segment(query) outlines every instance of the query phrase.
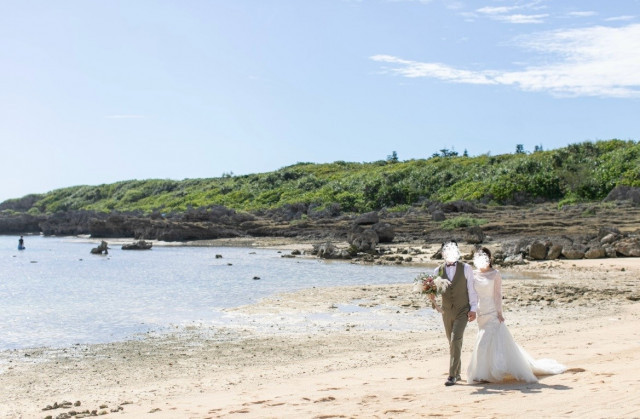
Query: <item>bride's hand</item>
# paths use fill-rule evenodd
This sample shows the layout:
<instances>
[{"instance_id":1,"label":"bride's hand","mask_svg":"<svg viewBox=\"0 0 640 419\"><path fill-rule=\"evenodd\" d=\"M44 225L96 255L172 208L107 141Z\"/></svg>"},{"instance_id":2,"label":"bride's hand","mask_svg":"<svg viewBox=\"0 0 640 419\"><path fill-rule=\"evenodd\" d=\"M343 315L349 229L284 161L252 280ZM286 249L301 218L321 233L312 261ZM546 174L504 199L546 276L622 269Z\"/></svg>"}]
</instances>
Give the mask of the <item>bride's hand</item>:
<instances>
[{"instance_id":1,"label":"bride's hand","mask_svg":"<svg viewBox=\"0 0 640 419\"><path fill-rule=\"evenodd\" d=\"M502 313L498 314L498 319L500 323L503 323L505 320L502 314L500 314Z\"/></svg>"}]
</instances>

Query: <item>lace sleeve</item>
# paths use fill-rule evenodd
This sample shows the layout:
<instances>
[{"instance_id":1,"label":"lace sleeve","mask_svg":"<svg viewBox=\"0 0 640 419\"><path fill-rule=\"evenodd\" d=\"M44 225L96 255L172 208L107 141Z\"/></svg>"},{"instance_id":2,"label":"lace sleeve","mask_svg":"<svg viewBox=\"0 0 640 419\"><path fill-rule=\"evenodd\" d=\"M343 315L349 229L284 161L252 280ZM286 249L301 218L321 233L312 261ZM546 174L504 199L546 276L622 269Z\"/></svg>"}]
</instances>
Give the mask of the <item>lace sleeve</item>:
<instances>
[{"instance_id":1,"label":"lace sleeve","mask_svg":"<svg viewBox=\"0 0 640 419\"><path fill-rule=\"evenodd\" d=\"M500 273L496 269L495 273L494 286L494 303L498 314L502 314L502 281Z\"/></svg>"}]
</instances>

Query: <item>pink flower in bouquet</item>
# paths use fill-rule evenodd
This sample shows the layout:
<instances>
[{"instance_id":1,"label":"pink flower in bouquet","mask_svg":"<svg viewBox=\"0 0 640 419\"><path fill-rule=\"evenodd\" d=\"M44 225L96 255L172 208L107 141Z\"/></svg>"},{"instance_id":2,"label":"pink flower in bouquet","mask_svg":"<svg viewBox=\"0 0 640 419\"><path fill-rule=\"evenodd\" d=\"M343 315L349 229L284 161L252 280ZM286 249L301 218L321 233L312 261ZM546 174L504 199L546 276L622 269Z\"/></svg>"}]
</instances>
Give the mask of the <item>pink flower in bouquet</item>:
<instances>
[{"instance_id":1,"label":"pink flower in bouquet","mask_svg":"<svg viewBox=\"0 0 640 419\"><path fill-rule=\"evenodd\" d=\"M423 294L429 295L432 303L432 308L436 309L438 312L442 312L442 308L435 303L435 297L442 294L446 290L449 285L449 281L438 276L436 277L429 274L420 274L414 280L414 291Z\"/></svg>"},{"instance_id":2,"label":"pink flower in bouquet","mask_svg":"<svg viewBox=\"0 0 640 419\"><path fill-rule=\"evenodd\" d=\"M416 291L422 294L432 294L436 296L441 294L445 291L449 284L449 282L445 279L428 274L422 274L414 279L415 284L414 289L417 288Z\"/></svg>"}]
</instances>

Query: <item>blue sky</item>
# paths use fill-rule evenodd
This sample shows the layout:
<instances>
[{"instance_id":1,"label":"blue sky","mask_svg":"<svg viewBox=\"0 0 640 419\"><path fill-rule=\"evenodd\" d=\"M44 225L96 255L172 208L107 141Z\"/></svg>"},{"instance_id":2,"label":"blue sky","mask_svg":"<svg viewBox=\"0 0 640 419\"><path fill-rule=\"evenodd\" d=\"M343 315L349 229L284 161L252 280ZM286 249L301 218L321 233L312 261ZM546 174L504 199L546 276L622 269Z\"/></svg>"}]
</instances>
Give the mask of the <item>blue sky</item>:
<instances>
[{"instance_id":1,"label":"blue sky","mask_svg":"<svg viewBox=\"0 0 640 419\"><path fill-rule=\"evenodd\" d=\"M619 138L640 141L640 1L397 0L96 0L92 1L0 0L0 138L2 149L0 200L81 184L95 185L123 180L155 178L175 179L217 177L224 173L247 174L274 170L298 162L379 161L395 151L401 160L428 157L444 147L472 155L512 153L519 143L527 150L559 148L571 143Z\"/></svg>"}]
</instances>

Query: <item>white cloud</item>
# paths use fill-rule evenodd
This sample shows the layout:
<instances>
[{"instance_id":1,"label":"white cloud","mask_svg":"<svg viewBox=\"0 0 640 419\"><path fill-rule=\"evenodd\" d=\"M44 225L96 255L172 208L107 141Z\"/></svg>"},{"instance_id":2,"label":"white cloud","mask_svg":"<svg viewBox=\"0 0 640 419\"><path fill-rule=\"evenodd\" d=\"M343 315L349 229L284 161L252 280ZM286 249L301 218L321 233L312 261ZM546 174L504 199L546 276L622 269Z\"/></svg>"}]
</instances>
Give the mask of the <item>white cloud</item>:
<instances>
[{"instance_id":1,"label":"white cloud","mask_svg":"<svg viewBox=\"0 0 640 419\"><path fill-rule=\"evenodd\" d=\"M533 15L517 14L510 15L498 15L494 17L494 19L505 22L517 24L540 23L544 23L544 18L548 17L548 14L537 14Z\"/></svg>"},{"instance_id":2,"label":"white cloud","mask_svg":"<svg viewBox=\"0 0 640 419\"><path fill-rule=\"evenodd\" d=\"M515 6L511 6L493 7L488 6L476 10L479 13L490 15L503 14L511 12L511 11L519 9L519 7Z\"/></svg>"},{"instance_id":3,"label":"white cloud","mask_svg":"<svg viewBox=\"0 0 640 419\"><path fill-rule=\"evenodd\" d=\"M636 16L626 15L622 16L612 17L605 19L607 21L628 21L633 20L637 17Z\"/></svg>"},{"instance_id":4,"label":"white cloud","mask_svg":"<svg viewBox=\"0 0 640 419\"><path fill-rule=\"evenodd\" d=\"M640 97L640 23L618 28L600 26L578 29L553 31L518 39L518 45L547 55L548 60L556 60L547 65L527 67L519 71L495 70L483 70L479 71L460 69L440 63L430 63L411 61L388 55L377 55L370 58L375 61L392 65L385 70L390 73L410 78L427 77L455 83L516 86L523 90L549 92L558 96L596 96L601 97L636 98Z\"/></svg>"},{"instance_id":5,"label":"white cloud","mask_svg":"<svg viewBox=\"0 0 640 419\"><path fill-rule=\"evenodd\" d=\"M517 24L540 23L544 23L544 18L548 17L548 14L538 14L516 13L514 12L518 11L539 10L547 7L543 5L540 5L540 1L535 1L526 4L509 6L488 6L476 9L476 12L492 19L504 22Z\"/></svg>"},{"instance_id":6,"label":"white cloud","mask_svg":"<svg viewBox=\"0 0 640 419\"><path fill-rule=\"evenodd\" d=\"M453 82L475 84L498 84L491 78L495 76L492 72L477 72L465 70L461 70L439 63L424 63L406 60L387 55L377 55L371 57L372 60L391 64L397 64L401 65L388 71L408 78L431 77Z\"/></svg>"},{"instance_id":7,"label":"white cloud","mask_svg":"<svg viewBox=\"0 0 640 419\"><path fill-rule=\"evenodd\" d=\"M593 11L578 11L574 12L571 12L570 11L569 16L578 17L588 17L592 16L597 15L597 13Z\"/></svg>"}]
</instances>

